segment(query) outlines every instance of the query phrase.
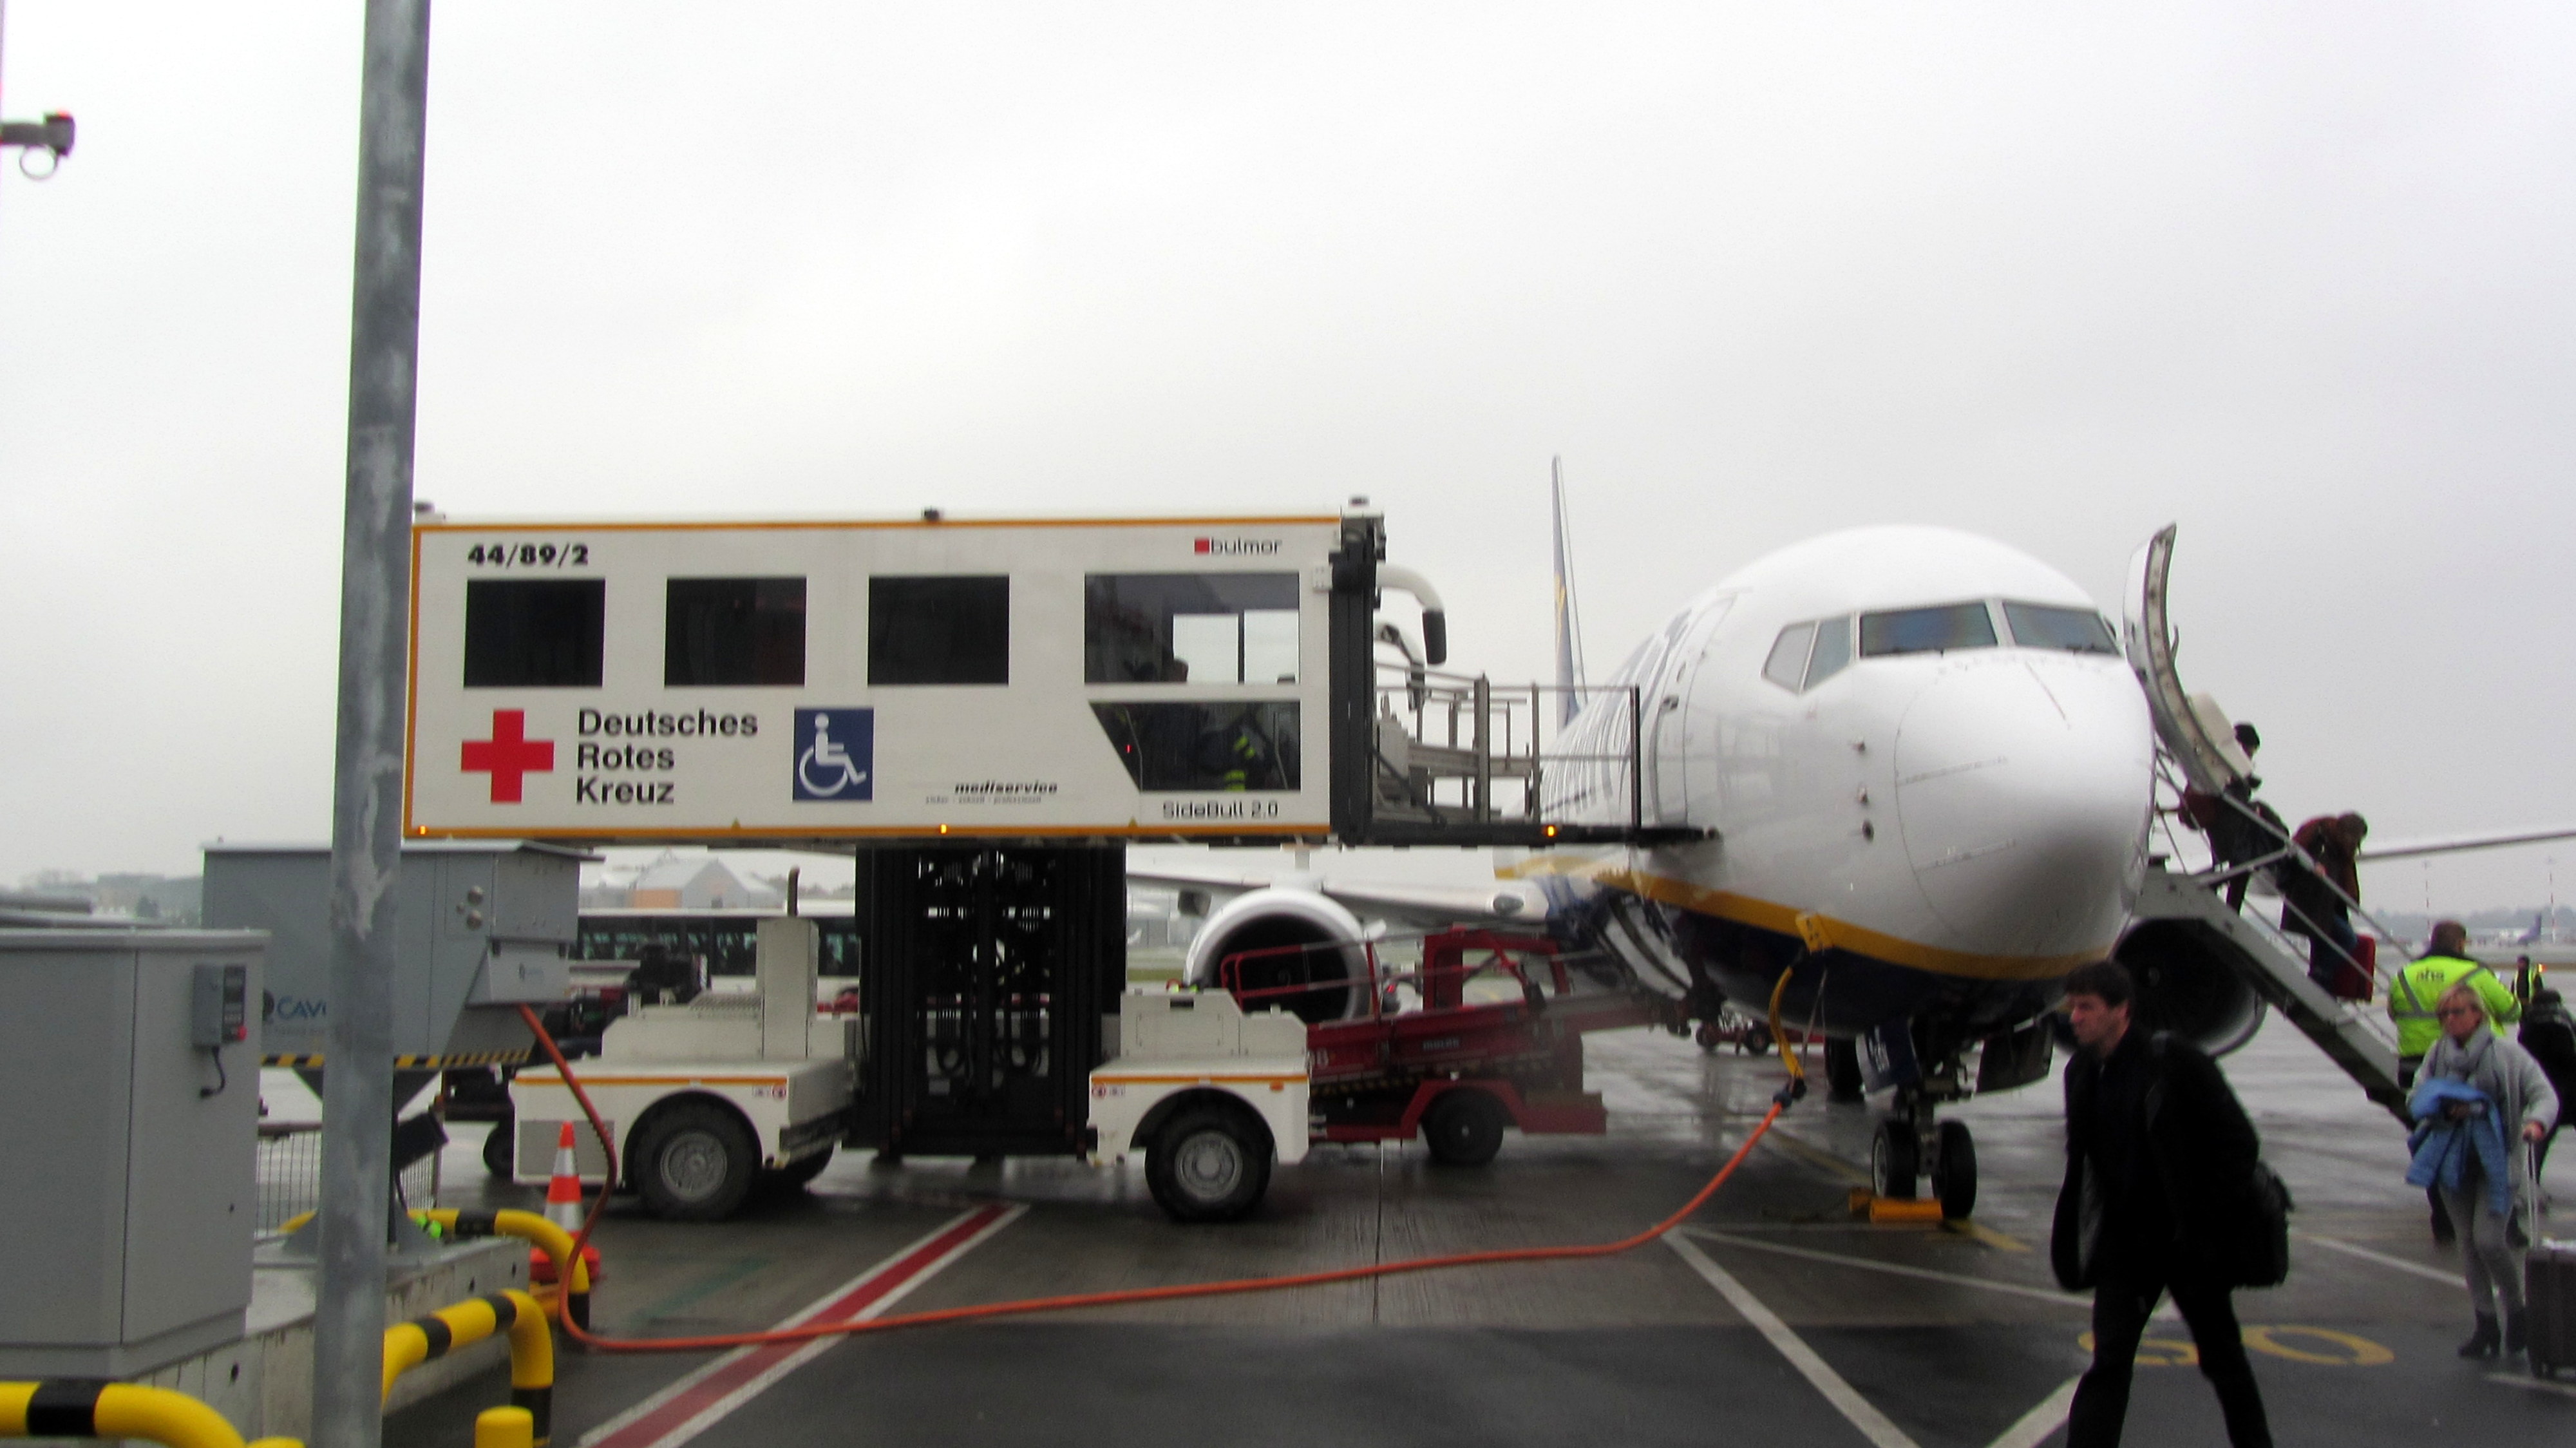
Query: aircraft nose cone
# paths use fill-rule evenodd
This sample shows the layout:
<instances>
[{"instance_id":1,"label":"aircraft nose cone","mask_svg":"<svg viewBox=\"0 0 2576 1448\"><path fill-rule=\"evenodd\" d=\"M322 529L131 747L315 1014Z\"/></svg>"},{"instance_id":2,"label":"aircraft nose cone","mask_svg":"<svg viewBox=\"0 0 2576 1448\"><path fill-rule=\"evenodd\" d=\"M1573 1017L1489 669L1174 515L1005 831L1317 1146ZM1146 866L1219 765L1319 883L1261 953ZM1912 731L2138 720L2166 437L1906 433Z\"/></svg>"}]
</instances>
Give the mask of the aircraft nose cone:
<instances>
[{"instance_id":1,"label":"aircraft nose cone","mask_svg":"<svg viewBox=\"0 0 2576 1448\"><path fill-rule=\"evenodd\" d=\"M2000 956L2055 957L2108 951L2135 901L2152 798L2152 732L2143 696L2127 671L2103 659L1992 656L1951 663L1906 710L1894 746L1898 810L1907 858L1931 912L1953 933L1952 949Z\"/></svg>"}]
</instances>

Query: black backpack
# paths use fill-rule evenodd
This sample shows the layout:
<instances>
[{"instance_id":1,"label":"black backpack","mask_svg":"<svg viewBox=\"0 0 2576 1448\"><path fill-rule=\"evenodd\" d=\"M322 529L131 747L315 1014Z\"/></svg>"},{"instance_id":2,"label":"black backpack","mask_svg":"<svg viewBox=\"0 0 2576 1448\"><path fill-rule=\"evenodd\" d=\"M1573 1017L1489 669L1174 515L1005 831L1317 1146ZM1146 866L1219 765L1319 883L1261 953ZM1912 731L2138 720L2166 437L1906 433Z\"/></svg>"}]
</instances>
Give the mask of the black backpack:
<instances>
[{"instance_id":1,"label":"black backpack","mask_svg":"<svg viewBox=\"0 0 2576 1448\"><path fill-rule=\"evenodd\" d=\"M2287 1186L2267 1164L2258 1159L2252 1170L2247 1196L2250 1215L2232 1276L2234 1287L2262 1288L2280 1285L2288 1276L2290 1262L2288 1216L2296 1207Z\"/></svg>"}]
</instances>

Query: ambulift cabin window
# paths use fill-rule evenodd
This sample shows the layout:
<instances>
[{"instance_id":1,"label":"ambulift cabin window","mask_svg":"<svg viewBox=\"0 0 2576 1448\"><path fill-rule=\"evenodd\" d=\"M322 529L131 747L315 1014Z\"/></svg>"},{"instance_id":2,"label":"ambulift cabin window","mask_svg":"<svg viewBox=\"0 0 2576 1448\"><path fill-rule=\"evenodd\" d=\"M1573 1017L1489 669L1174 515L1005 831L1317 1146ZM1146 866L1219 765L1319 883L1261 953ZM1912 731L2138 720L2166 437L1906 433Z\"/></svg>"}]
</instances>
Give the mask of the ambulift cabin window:
<instances>
[{"instance_id":1,"label":"ambulift cabin window","mask_svg":"<svg viewBox=\"0 0 2576 1448\"><path fill-rule=\"evenodd\" d=\"M1085 677L1087 683L1295 684L1299 671L1298 581L1293 573L1230 574L1088 574L1085 589Z\"/></svg>"},{"instance_id":2,"label":"ambulift cabin window","mask_svg":"<svg viewBox=\"0 0 2576 1448\"><path fill-rule=\"evenodd\" d=\"M2077 653L2118 654L2117 645L2107 621L2091 610L2005 601L2003 607L2014 642L2021 647L2051 649Z\"/></svg>"},{"instance_id":3,"label":"ambulift cabin window","mask_svg":"<svg viewBox=\"0 0 2576 1448\"><path fill-rule=\"evenodd\" d=\"M1859 654L1868 657L1993 647L1999 642L1987 606L1981 601L1941 606L1864 614L1860 618Z\"/></svg>"},{"instance_id":4,"label":"ambulift cabin window","mask_svg":"<svg viewBox=\"0 0 2576 1448\"><path fill-rule=\"evenodd\" d=\"M1095 702L1092 707L1120 760L1141 792L1280 792L1300 789L1302 751L1298 703L1291 700L1239 703L1193 703Z\"/></svg>"},{"instance_id":5,"label":"ambulift cabin window","mask_svg":"<svg viewBox=\"0 0 2576 1448\"><path fill-rule=\"evenodd\" d=\"M668 580L665 646L665 686L801 686L805 681L806 580L800 577L779 578L675 578Z\"/></svg>"},{"instance_id":6,"label":"ambulift cabin window","mask_svg":"<svg viewBox=\"0 0 2576 1448\"><path fill-rule=\"evenodd\" d=\"M872 577L869 582L869 686L904 685L1005 685L1009 684L1010 579L1006 576Z\"/></svg>"},{"instance_id":7,"label":"ambulift cabin window","mask_svg":"<svg viewBox=\"0 0 2576 1448\"><path fill-rule=\"evenodd\" d=\"M506 580L476 579L467 581L463 687L469 688L597 688L602 682L605 580Z\"/></svg>"}]
</instances>

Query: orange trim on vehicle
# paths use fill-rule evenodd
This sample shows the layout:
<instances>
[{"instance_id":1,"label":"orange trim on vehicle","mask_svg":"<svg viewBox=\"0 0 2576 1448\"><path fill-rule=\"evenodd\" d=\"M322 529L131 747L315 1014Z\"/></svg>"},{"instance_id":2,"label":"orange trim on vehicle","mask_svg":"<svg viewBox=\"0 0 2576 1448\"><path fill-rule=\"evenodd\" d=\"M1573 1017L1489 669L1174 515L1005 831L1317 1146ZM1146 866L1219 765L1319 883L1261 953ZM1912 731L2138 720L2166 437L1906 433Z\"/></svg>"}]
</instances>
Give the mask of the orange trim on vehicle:
<instances>
[{"instance_id":1,"label":"orange trim on vehicle","mask_svg":"<svg viewBox=\"0 0 2576 1448\"><path fill-rule=\"evenodd\" d=\"M728 1085L789 1087L791 1078L773 1077L691 1075L626 1075L622 1076L584 1076L583 1083L588 1086ZM560 1076L533 1076L523 1072L514 1079L517 1084L561 1088L564 1084Z\"/></svg>"},{"instance_id":2,"label":"orange trim on vehicle","mask_svg":"<svg viewBox=\"0 0 2576 1448\"><path fill-rule=\"evenodd\" d=\"M1180 1074L1176 1075L1106 1076L1096 1074L1091 1078L1094 1084L1257 1084L1278 1085L1308 1083L1311 1077L1304 1075L1274 1076Z\"/></svg>"},{"instance_id":3,"label":"orange trim on vehicle","mask_svg":"<svg viewBox=\"0 0 2576 1448\"><path fill-rule=\"evenodd\" d=\"M619 521L541 521L426 522L414 524L415 536L424 533L723 531L868 531L901 529L1002 528L1075 528L1315 526L1340 524L1339 516L1290 515L1239 517L1212 516L1088 519L1008 518L989 519L793 520Z\"/></svg>"}]
</instances>

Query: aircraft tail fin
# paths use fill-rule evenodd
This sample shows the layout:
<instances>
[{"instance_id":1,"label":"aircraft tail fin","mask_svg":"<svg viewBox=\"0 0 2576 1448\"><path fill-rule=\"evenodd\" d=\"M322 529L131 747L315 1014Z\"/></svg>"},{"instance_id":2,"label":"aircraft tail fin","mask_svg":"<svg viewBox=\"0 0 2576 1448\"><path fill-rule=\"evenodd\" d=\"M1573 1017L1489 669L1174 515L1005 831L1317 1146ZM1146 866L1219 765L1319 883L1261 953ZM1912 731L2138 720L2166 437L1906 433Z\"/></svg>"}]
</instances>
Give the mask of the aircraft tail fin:
<instances>
[{"instance_id":1,"label":"aircraft tail fin","mask_svg":"<svg viewBox=\"0 0 2576 1448\"><path fill-rule=\"evenodd\" d=\"M1579 621L1571 569L1570 544L1560 455L1551 459L1551 498L1554 587L1553 603L1556 657L1556 683L1561 692L1558 726L1569 723L1580 708L1577 691L1584 681Z\"/></svg>"}]
</instances>

